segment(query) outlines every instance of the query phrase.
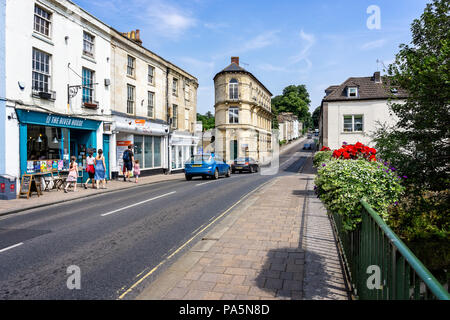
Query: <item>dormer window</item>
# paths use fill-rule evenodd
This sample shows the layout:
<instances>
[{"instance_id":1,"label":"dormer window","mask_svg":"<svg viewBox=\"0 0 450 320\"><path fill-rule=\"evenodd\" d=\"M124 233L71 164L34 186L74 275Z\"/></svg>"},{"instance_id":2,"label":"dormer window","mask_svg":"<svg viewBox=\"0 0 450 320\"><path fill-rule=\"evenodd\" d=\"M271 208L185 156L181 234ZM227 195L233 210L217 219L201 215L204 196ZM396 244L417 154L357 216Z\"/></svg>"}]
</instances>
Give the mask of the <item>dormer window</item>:
<instances>
[{"instance_id":1,"label":"dormer window","mask_svg":"<svg viewBox=\"0 0 450 320\"><path fill-rule=\"evenodd\" d=\"M358 95L358 88L356 87L348 87L347 90L347 96L350 97L357 97Z\"/></svg>"}]
</instances>

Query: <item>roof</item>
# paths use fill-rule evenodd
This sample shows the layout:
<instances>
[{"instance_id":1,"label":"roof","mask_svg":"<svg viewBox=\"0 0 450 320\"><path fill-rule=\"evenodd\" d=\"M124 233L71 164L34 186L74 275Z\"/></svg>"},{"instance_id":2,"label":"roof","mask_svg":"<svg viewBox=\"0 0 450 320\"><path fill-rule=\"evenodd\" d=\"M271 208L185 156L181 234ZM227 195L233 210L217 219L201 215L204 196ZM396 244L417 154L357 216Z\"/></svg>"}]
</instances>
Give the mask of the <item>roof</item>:
<instances>
[{"instance_id":1,"label":"roof","mask_svg":"<svg viewBox=\"0 0 450 320\"><path fill-rule=\"evenodd\" d=\"M399 90L396 95L391 92L390 81L388 77L381 77L382 82L376 83L373 76L371 77L353 77L349 78L339 86L331 86L325 90L328 91L333 91L323 98L323 102L336 101L365 100L397 98L405 98L408 96L407 91L397 87L393 87ZM358 87L358 97L347 97L347 87Z\"/></svg>"},{"instance_id":2,"label":"roof","mask_svg":"<svg viewBox=\"0 0 450 320\"><path fill-rule=\"evenodd\" d=\"M215 80L217 76L223 73L228 73L228 72L232 73L241 72L249 75L253 78L272 96L273 96L273 94L250 72L243 68L237 64L233 62L231 64L221 71L215 75L213 79Z\"/></svg>"}]
</instances>

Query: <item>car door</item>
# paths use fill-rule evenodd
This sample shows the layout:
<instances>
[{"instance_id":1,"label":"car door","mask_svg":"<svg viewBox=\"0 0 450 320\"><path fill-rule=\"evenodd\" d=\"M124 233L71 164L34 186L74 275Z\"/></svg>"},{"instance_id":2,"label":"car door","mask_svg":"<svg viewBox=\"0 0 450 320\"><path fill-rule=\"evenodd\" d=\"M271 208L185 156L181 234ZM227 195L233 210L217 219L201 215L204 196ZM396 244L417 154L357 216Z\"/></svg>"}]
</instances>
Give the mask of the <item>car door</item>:
<instances>
[{"instance_id":1,"label":"car door","mask_svg":"<svg viewBox=\"0 0 450 320\"><path fill-rule=\"evenodd\" d=\"M217 165L218 171L219 169L219 174L224 174L225 172L225 168L223 167L225 167L223 159L219 156L216 155L215 160Z\"/></svg>"}]
</instances>

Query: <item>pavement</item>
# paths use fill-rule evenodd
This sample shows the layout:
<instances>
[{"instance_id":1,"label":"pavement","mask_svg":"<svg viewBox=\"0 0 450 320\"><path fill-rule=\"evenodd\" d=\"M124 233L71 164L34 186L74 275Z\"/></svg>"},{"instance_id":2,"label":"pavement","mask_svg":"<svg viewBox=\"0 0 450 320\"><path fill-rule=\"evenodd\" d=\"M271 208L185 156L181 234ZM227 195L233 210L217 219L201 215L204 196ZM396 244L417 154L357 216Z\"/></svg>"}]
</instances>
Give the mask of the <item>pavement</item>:
<instances>
[{"instance_id":1,"label":"pavement","mask_svg":"<svg viewBox=\"0 0 450 320\"><path fill-rule=\"evenodd\" d=\"M240 202L216 225L194 245L144 289L135 299L141 300L334 300L345 300L349 298L344 275L330 221L323 206L314 194L314 172L311 153L300 171L275 177Z\"/></svg>"}]
</instances>

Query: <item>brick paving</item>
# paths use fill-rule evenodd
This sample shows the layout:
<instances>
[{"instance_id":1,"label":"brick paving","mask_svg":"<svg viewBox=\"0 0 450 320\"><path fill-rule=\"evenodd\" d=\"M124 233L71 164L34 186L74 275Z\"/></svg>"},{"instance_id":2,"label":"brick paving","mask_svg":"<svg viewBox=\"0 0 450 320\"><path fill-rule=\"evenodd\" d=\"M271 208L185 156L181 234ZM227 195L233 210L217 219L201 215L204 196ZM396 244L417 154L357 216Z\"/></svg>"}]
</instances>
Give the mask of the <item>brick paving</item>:
<instances>
[{"instance_id":1,"label":"brick paving","mask_svg":"<svg viewBox=\"0 0 450 320\"><path fill-rule=\"evenodd\" d=\"M304 173L277 177L256 192L230 213L201 240L169 267L136 298L142 300L152 299L201 300L262 300L347 299L344 279L330 223L323 207L312 192L314 177L309 157Z\"/></svg>"}]
</instances>

